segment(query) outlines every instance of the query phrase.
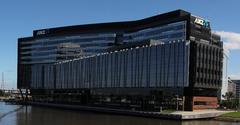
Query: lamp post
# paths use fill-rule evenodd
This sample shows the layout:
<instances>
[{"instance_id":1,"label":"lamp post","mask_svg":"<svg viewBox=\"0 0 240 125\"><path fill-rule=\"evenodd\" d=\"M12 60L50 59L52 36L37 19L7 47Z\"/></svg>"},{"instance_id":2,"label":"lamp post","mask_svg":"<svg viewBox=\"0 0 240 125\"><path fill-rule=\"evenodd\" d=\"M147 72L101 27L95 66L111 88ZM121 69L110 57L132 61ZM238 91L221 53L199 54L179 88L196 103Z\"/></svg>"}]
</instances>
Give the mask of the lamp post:
<instances>
[{"instance_id":1,"label":"lamp post","mask_svg":"<svg viewBox=\"0 0 240 125\"><path fill-rule=\"evenodd\" d=\"M2 72L2 80L1 84L1 88L4 92L4 72Z\"/></svg>"},{"instance_id":2,"label":"lamp post","mask_svg":"<svg viewBox=\"0 0 240 125\"><path fill-rule=\"evenodd\" d=\"M178 95L176 95L176 106L177 104L176 109L178 112Z\"/></svg>"}]
</instances>

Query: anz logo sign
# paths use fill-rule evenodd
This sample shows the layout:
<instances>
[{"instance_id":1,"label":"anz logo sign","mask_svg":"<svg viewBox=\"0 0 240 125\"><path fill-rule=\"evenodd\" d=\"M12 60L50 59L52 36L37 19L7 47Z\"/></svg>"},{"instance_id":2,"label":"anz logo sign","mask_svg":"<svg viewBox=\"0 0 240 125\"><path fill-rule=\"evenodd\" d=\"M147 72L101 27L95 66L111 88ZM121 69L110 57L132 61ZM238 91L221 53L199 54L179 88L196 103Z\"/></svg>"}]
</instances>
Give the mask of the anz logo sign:
<instances>
[{"instance_id":1,"label":"anz logo sign","mask_svg":"<svg viewBox=\"0 0 240 125\"><path fill-rule=\"evenodd\" d=\"M36 35L45 35L46 34L46 30L40 30L36 32Z\"/></svg>"},{"instance_id":2,"label":"anz logo sign","mask_svg":"<svg viewBox=\"0 0 240 125\"><path fill-rule=\"evenodd\" d=\"M197 24L198 24L207 28L210 28L210 22L199 18L195 18L195 19L194 23Z\"/></svg>"}]
</instances>

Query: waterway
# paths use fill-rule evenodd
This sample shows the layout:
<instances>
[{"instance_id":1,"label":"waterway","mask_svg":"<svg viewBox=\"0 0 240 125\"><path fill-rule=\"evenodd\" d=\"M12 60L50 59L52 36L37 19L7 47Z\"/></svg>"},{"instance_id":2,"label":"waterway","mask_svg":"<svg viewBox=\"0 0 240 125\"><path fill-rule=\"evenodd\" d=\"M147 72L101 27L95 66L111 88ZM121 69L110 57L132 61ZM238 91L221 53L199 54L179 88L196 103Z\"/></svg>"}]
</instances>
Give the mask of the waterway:
<instances>
[{"instance_id":1,"label":"waterway","mask_svg":"<svg viewBox=\"0 0 240 125\"><path fill-rule=\"evenodd\" d=\"M127 116L115 115L96 113L85 112L68 110L55 109L51 108L47 108L31 106L8 105L7 106L4 102L0 102L0 125L239 125L240 123L228 122L217 121L211 120L201 120L181 121L167 120L147 118Z\"/></svg>"}]
</instances>

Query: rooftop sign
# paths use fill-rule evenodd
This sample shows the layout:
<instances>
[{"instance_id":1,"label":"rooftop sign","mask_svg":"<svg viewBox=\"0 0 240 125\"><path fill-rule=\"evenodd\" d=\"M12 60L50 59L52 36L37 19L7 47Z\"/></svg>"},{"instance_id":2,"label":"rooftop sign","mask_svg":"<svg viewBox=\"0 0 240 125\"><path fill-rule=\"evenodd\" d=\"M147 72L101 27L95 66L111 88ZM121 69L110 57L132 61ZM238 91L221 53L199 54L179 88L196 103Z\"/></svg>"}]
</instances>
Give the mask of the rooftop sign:
<instances>
[{"instance_id":1,"label":"rooftop sign","mask_svg":"<svg viewBox=\"0 0 240 125\"><path fill-rule=\"evenodd\" d=\"M210 28L210 22L206 20L196 17L194 21L194 23L205 27L208 28Z\"/></svg>"},{"instance_id":2,"label":"rooftop sign","mask_svg":"<svg viewBox=\"0 0 240 125\"><path fill-rule=\"evenodd\" d=\"M45 35L46 34L46 30L40 30L36 32L36 35Z\"/></svg>"}]
</instances>

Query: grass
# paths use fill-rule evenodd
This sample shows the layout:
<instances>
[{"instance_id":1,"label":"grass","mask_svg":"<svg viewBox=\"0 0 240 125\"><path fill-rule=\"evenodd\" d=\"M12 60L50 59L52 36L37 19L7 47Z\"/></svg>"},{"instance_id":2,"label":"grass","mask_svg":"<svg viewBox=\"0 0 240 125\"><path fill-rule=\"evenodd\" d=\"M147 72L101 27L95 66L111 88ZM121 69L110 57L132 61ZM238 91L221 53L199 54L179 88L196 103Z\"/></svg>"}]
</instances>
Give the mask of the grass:
<instances>
[{"instance_id":1,"label":"grass","mask_svg":"<svg viewBox=\"0 0 240 125\"><path fill-rule=\"evenodd\" d=\"M236 118L240 118L240 111L236 112L232 112L221 115L221 117L227 117Z\"/></svg>"},{"instance_id":2,"label":"grass","mask_svg":"<svg viewBox=\"0 0 240 125\"><path fill-rule=\"evenodd\" d=\"M176 111L177 110L169 109L165 109L167 110L163 110L162 113L171 113Z\"/></svg>"}]
</instances>

